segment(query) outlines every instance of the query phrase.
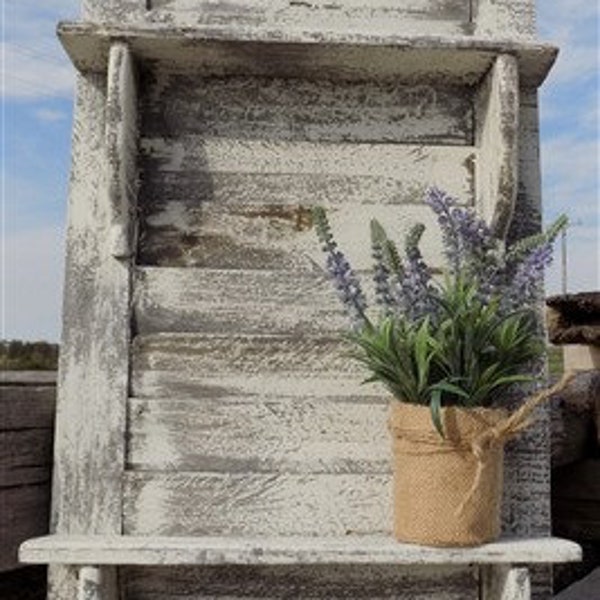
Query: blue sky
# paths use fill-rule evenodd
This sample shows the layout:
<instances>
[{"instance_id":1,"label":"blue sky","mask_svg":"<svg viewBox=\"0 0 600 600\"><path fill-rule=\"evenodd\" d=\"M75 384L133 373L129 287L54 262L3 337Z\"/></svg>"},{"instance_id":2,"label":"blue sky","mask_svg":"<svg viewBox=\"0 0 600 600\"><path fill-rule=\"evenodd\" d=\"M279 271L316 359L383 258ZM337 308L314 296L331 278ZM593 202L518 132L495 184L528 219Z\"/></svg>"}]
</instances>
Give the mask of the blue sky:
<instances>
[{"instance_id":1,"label":"blue sky","mask_svg":"<svg viewBox=\"0 0 600 600\"><path fill-rule=\"evenodd\" d=\"M60 330L64 238L72 111L74 73L55 38L55 25L58 20L76 18L79 0L0 0L2 15L2 141L0 150L2 209L1 254L1 338L59 341ZM568 234L568 292L600 289L600 204L598 178L600 169L599 148L599 3L588 0L538 0L538 38L556 43L561 49L559 60L541 91L541 121L543 194L546 222L563 211L573 222ZM547 293L559 293L561 288L559 251L557 247L555 264L547 277Z\"/></svg>"}]
</instances>

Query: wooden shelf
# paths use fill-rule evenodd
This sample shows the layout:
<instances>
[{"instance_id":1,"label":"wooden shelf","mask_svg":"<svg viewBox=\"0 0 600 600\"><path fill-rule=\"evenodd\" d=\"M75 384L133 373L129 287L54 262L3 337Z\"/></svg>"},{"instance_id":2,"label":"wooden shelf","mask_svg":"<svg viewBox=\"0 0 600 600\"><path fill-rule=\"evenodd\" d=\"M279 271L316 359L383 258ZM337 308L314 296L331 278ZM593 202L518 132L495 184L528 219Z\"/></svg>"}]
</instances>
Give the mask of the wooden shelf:
<instances>
[{"instance_id":1,"label":"wooden shelf","mask_svg":"<svg viewBox=\"0 0 600 600\"><path fill-rule=\"evenodd\" d=\"M432 81L460 85L474 85L480 82L498 55L507 54L517 57L521 79L525 86L538 87L543 81L557 56L557 49L553 45L535 43L481 39L465 36L458 37L378 35L270 30L259 28L208 27L184 28L157 26L136 27L78 22L62 22L58 28L58 34L75 67L81 71L101 72L106 70L110 45L119 41L128 44L135 58L143 62L158 63L168 67L170 71L187 71L217 75L238 74L339 79L391 79L413 81Z\"/></svg>"},{"instance_id":2,"label":"wooden shelf","mask_svg":"<svg viewBox=\"0 0 600 600\"><path fill-rule=\"evenodd\" d=\"M251 565L330 564L390 564L405 565L490 564L574 562L581 560L581 548L575 543L557 538L506 539L473 548L438 548L399 543L390 537L376 536L348 536L340 538L300 537L259 538L219 537L71 536L52 535L29 540L20 547L20 560L26 563L86 565L219 565L228 564Z\"/></svg>"}]
</instances>

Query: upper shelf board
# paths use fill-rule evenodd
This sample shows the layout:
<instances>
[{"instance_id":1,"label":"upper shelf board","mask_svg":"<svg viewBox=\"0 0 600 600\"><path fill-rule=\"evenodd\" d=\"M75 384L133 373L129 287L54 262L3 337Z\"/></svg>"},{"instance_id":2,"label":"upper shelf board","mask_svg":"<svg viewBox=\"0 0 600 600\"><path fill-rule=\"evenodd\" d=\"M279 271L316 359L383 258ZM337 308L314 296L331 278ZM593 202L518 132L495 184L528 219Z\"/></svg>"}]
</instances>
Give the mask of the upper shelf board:
<instances>
[{"instance_id":1,"label":"upper shelf board","mask_svg":"<svg viewBox=\"0 0 600 600\"><path fill-rule=\"evenodd\" d=\"M143 63L159 63L171 70L218 75L239 74L263 76L320 78L344 80L391 79L410 81L433 81L454 85L475 85L481 80L499 53L517 56L522 84L528 87L537 87L542 83L556 58L557 48L548 44L460 37L366 35L349 33L299 32L276 31L254 28L210 27L186 28L155 26L127 26L78 22L62 22L58 28L58 34L74 65L81 71L103 72L107 69L109 46L115 42L126 42L135 57Z\"/></svg>"}]
</instances>

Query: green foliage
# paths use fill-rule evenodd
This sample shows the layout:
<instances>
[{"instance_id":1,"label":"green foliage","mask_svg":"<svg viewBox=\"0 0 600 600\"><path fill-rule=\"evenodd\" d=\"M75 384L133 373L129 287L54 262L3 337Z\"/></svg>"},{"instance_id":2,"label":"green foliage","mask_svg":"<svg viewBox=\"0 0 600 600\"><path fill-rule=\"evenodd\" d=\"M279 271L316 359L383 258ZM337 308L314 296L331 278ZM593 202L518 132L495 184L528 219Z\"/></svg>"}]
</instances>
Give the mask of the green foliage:
<instances>
[{"instance_id":1,"label":"green foliage","mask_svg":"<svg viewBox=\"0 0 600 600\"><path fill-rule=\"evenodd\" d=\"M532 381L533 377L523 373L523 367L543 354L544 348L538 341L535 320L531 312L523 311L503 316L498 313L497 301L485 304L477 299L477 283L460 279L446 283L440 293L441 316L436 323L428 316L416 324L401 315L392 315L349 336L358 348L352 355L372 373L364 383L379 381L400 401L430 406L433 422L443 436L440 412L442 406L456 405L469 407L490 405L511 384Z\"/></svg>"},{"instance_id":2,"label":"green foliage","mask_svg":"<svg viewBox=\"0 0 600 600\"><path fill-rule=\"evenodd\" d=\"M17 340L0 341L0 370L57 370L58 354L59 350L58 345L42 341L38 342L25 342Z\"/></svg>"}]
</instances>

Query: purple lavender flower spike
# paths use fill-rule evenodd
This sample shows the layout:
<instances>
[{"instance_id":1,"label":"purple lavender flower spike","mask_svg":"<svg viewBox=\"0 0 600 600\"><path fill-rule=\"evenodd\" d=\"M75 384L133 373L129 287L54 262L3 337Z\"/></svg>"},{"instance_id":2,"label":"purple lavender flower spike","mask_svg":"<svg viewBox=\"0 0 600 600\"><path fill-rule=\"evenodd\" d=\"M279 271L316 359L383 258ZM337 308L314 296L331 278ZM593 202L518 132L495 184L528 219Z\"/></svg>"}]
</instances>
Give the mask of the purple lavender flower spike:
<instances>
[{"instance_id":1,"label":"purple lavender flower spike","mask_svg":"<svg viewBox=\"0 0 600 600\"><path fill-rule=\"evenodd\" d=\"M460 266L460 247L457 230L452 213L452 209L456 203L454 199L437 187L432 187L427 190L425 198L425 202L434 212L437 216L441 231L447 259L452 273L458 273Z\"/></svg>"},{"instance_id":2,"label":"purple lavender flower spike","mask_svg":"<svg viewBox=\"0 0 600 600\"><path fill-rule=\"evenodd\" d=\"M338 296L351 320L354 329L359 329L366 324L365 312L367 304L358 279L355 275L349 263L341 251L337 250L331 250L327 257L326 266L338 294Z\"/></svg>"},{"instance_id":3,"label":"purple lavender flower spike","mask_svg":"<svg viewBox=\"0 0 600 600\"><path fill-rule=\"evenodd\" d=\"M545 268L551 264L553 248L551 243L547 243L532 249L518 266L512 280L507 286L506 294L504 295L503 302L507 309L513 310L528 306L533 304L541 290Z\"/></svg>"}]
</instances>

